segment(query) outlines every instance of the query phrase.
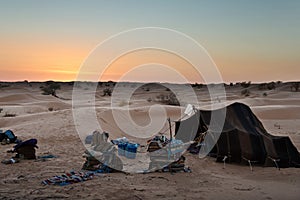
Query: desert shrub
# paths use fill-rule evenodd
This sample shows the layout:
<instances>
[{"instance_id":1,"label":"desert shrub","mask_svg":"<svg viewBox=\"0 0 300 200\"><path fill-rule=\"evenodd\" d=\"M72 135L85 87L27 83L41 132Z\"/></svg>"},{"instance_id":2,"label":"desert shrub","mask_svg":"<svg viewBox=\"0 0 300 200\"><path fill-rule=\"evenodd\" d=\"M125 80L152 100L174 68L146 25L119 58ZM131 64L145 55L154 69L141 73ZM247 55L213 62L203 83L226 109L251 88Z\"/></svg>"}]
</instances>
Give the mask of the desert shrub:
<instances>
[{"instance_id":1,"label":"desert shrub","mask_svg":"<svg viewBox=\"0 0 300 200\"><path fill-rule=\"evenodd\" d=\"M112 92L113 91L109 88L107 88L103 90L103 95L101 96L107 96L105 95L111 96Z\"/></svg>"},{"instance_id":2,"label":"desert shrub","mask_svg":"<svg viewBox=\"0 0 300 200\"><path fill-rule=\"evenodd\" d=\"M265 90L267 87L267 83L262 83L258 85L258 89L261 90Z\"/></svg>"},{"instance_id":3,"label":"desert shrub","mask_svg":"<svg viewBox=\"0 0 300 200\"><path fill-rule=\"evenodd\" d=\"M266 97L267 95L266 91L265 93L264 91L263 96Z\"/></svg>"},{"instance_id":4,"label":"desert shrub","mask_svg":"<svg viewBox=\"0 0 300 200\"><path fill-rule=\"evenodd\" d=\"M173 93L172 92L169 96L169 100L168 105L172 105L179 106L180 104L177 98L176 99L176 95Z\"/></svg>"},{"instance_id":5,"label":"desert shrub","mask_svg":"<svg viewBox=\"0 0 300 200\"><path fill-rule=\"evenodd\" d=\"M152 98L150 96L147 100L147 102L152 102Z\"/></svg>"},{"instance_id":6,"label":"desert shrub","mask_svg":"<svg viewBox=\"0 0 300 200\"><path fill-rule=\"evenodd\" d=\"M73 81L69 82L68 83L69 86L74 86L75 82Z\"/></svg>"},{"instance_id":7,"label":"desert shrub","mask_svg":"<svg viewBox=\"0 0 300 200\"><path fill-rule=\"evenodd\" d=\"M195 83L190 85L194 88L202 88L203 86L203 84L199 83L201 84L197 83Z\"/></svg>"},{"instance_id":8,"label":"desert shrub","mask_svg":"<svg viewBox=\"0 0 300 200\"><path fill-rule=\"evenodd\" d=\"M272 90L276 88L276 83L275 82L271 82L267 84L267 88L268 90Z\"/></svg>"},{"instance_id":9,"label":"desert shrub","mask_svg":"<svg viewBox=\"0 0 300 200\"><path fill-rule=\"evenodd\" d=\"M3 110L3 108L0 108L0 114Z\"/></svg>"},{"instance_id":10,"label":"desert shrub","mask_svg":"<svg viewBox=\"0 0 300 200\"><path fill-rule=\"evenodd\" d=\"M241 95L243 95L247 97L248 96L250 96L250 91L247 89L245 89L241 91Z\"/></svg>"},{"instance_id":11,"label":"desert shrub","mask_svg":"<svg viewBox=\"0 0 300 200\"><path fill-rule=\"evenodd\" d=\"M167 99L166 95L162 94L161 94L157 96L156 95L157 100L162 102L165 101L166 97Z\"/></svg>"},{"instance_id":12,"label":"desert shrub","mask_svg":"<svg viewBox=\"0 0 300 200\"><path fill-rule=\"evenodd\" d=\"M174 93L172 93L168 95L161 94L157 96L157 99L158 101L167 105L172 105L179 106L180 104Z\"/></svg>"},{"instance_id":13,"label":"desert shrub","mask_svg":"<svg viewBox=\"0 0 300 200\"><path fill-rule=\"evenodd\" d=\"M298 82L294 82L293 84L292 82L291 91L295 90L293 91L297 92L299 91L299 89L300 83Z\"/></svg>"},{"instance_id":14,"label":"desert shrub","mask_svg":"<svg viewBox=\"0 0 300 200\"><path fill-rule=\"evenodd\" d=\"M107 87L112 87L110 86L114 87L116 84L116 82L110 81L106 82L105 85Z\"/></svg>"},{"instance_id":15,"label":"desert shrub","mask_svg":"<svg viewBox=\"0 0 300 200\"><path fill-rule=\"evenodd\" d=\"M197 82L193 84L190 85L193 87L198 87L198 83Z\"/></svg>"},{"instance_id":16,"label":"desert shrub","mask_svg":"<svg viewBox=\"0 0 300 200\"><path fill-rule=\"evenodd\" d=\"M251 81L247 81L249 82L242 82L241 85L243 88L247 88L251 85Z\"/></svg>"},{"instance_id":17,"label":"desert shrub","mask_svg":"<svg viewBox=\"0 0 300 200\"><path fill-rule=\"evenodd\" d=\"M231 81L229 85L229 86L233 86L234 85Z\"/></svg>"},{"instance_id":18,"label":"desert shrub","mask_svg":"<svg viewBox=\"0 0 300 200\"><path fill-rule=\"evenodd\" d=\"M0 84L0 88L10 87L8 86L10 85L4 84Z\"/></svg>"},{"instance_id":19,"label":"desert shrub","mask_svg":"<svg viewBox=\"0 0 300 200\"><path fill-rule=\"evenodd\" d=\"M53 111L55 109L53 107L49 107L48 110L49 111Z\"/></svg>"},{"instance_id":20,"label":"desert shrub","mask_svg":"<svg viewBox=\"0 0 300 200\"><path fill-rule=\"evenodd\" d=\"M60 84L54 82L48 81L47 83L46 81L46 86L42 86L40 87L43 92L42 94L45 95L51 95L57 97L56 92L56 90L62 89L61 88Z\"/></svg>"},{"instance_id":21,"label":"desert shrub","mask_svg":"<svg viewBox=\"0 0 300 200\"><path fill-rule=\"evenodd\" d=\"M2 117L16 117L16 114L10 113L4 113L6 114Z\"/></svg>"}]
</instances>

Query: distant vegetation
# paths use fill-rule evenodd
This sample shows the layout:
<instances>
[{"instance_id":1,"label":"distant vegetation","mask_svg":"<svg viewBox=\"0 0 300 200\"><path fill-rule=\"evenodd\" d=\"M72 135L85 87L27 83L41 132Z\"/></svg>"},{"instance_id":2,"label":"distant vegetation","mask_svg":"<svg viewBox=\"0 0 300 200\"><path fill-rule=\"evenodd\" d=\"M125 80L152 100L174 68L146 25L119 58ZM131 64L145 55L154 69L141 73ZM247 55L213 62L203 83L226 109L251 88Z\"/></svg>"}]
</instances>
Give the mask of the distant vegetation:
<instances>
[{"instance_id":1,"label":"distant vegetation","mask_svg":"<svg viewBox=\"0 0 300 200\"><path fill-rule=\"evenodd\" d=\"M172 93L167 95L161 94L157 96L157 101L163 103L167 105L170 105L179 106L180 104L174 93Z\"/></svg>"},{"instance_id":2,"label":"distant vegetation","mask_svg":"<svg viewBox=\"0 0 300 200\"><path fill-rule=\"evenodd\" d=\"M266 91L265 93L264 91L263 96L266 97L267 95Z\"/></svg>"},{"instance_id":3,"label":"distant vegetation","mask_svg":"<svg viewBox=\"0 0 300 200\"><path fill-rule=\"evenodd\" d=\"M53 81L47 81L46 84L46 86L42 86L40 87L43 92L42 94L45 95L51 95L55 97L59 97L56 94L56 90L62 89L61 88L60 84Z\"/></svg>"},{"instance_id":4,"label":"distant vegetation","mask_svg":"<svg viewBox=\"0 0 300 200\"><path fill-rule=\"evenodd\" d=\"M194 88L198 88L199 89L203 87L203 84L194 83L196 84L192 84L190 85Z\"/></svg>"},{"instance_id":5,"label":"distant vegetation","mask_svg":"<svg viewBox=\"0 0 300 200\"><path fill-rule=\"evenodd\" d=\"M6 114L2 117L16 117L16 114L8 113L4 113Z\"/></svg>"},{"instance_id":6,"label":"distant vegetation","mask_svg":"<svg viewBox=\"0 0 300 200\"><path fill-rule=\"evenodd\" d=\"M300 83L298 82L294 82L293 84L292 82L291 91L293 91L298 92L299 90Z\"/></svg>"},{"instance_id":7,"label":"distant vegetation","mask_svg":"<svg viewBox=\"0 0 300 200\"><path fill-rule=\"evenodd\" d=\"M107 88L103 90L103 95L101 96L107 96L105 95L111 96L112 92L113 91L109 88Z\"/></svg>"},{"instance_id":8,"label":"distant vegetation","mask_svg":"<svg viewBox=\"0 0 300 200\"><path fill-rule=\"evenodd\" d=\"M246 97L250 96L250 90L249 89L245 89L241 91L241 95L244 95Z\"/></svg>"},{"instance_id":9,"label":"distant vegetation","mask_svg":"<svg viewBox=\"0 0 300 200\"><path fill-rule=\"evenodd\" d=\"M275 82L272 82L268 83L262 83L258 85L258 89L260 90L264 90L269 89L267 90L272 90L276 89L276 83Z\"/></svg>"},{"instance_id":10,"label":"distant vegetation","mask_svg":"<svg viewBox=\"0 0 300 200\"><path fill-rule=\"evenodd\" d=\"M4 84L0 84L0 88L10 87L8 86L10 85Z\"/></svg>"},{"instance_id":11,"label":"distant vegetation","mask_svg":"<svg viewBox=\"0 0 300 200\"><path fill-rule=\"evenodd\" d=\"M243 88L247 88L251 85L251 81L247 81L249 82L243 82L240 84Z\"/></svg>"}]
</instances>

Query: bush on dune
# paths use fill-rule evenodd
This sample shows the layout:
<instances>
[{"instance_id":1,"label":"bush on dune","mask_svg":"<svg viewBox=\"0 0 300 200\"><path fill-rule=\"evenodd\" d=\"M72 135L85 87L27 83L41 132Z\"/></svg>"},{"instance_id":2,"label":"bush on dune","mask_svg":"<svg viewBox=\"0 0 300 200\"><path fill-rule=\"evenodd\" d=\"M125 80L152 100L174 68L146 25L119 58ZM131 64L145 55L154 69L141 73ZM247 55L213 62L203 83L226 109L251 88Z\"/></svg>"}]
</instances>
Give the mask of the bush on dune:
<instances>
[{"instance_id":1,"label":"bush on dune","mask_svg":"<svg viewBox=\"0 0 300 200\"><path fill-rule=\"evenodd\" d=\"M241 91L241 95L243 95L247 97L250 96L250 91L247 89L245 89Z\"/></svg>"},{"instance_id":2,"label":"bush on dune","mask_svg":"<svg viewBox=\"0 0 300 200\"><path fill-rule=\"evenodd\" d=\"M42 94L45 95L51 95L55 97L59 97L56 94L56 90L62 89L61 88L60 84L56 83L52 81L48 81L47 83L46 81L46 86L42 86L40 87L43 92Z\"/></svg>"},{"instance_id":3,"label":"bush on dune","mask_svg":"<svg viewBox=\"0 0 300 200\"><path fill-rule=\"evenodd\" d=\"M107 96L105 95L111 96L112 94L112 90L109 88L107 88L103 90L103 95L101 96Z\"/></svg>"},{"instance_id":4,"label":"bush on dune","mask_svg":"<svg viewBox=\"0 0 300 200\"><path fill-rule=\"evenodd\" d=\"M300 83L299 82L295 82L293 83L292 83L291 87L291 91L293 91L298 92L299 90Z\"/></svg>"},{"instance_id":5,"label":"bush on dune","mask_svg":"<svg viewBox=\"0 0 300 200\"><path fill-rule=\"evenodd\" d=\"M157 96L157 101L165 104L168 105L180 106L180 104L174 93L172 93L167 95L161 94Z\"/></svg>"},{"instance_id":6,"label":"bush on dune","mask_svg":"<svg viewBox=\"0 0 300 200\"><path fill-rule=\"evenodd\" d=\"M241 85L243 88L247 88L251 85L251 81L247 82L242 82Z\"/></svg>"},{"instance_id":7,"label":"bush on dune","mask_svg":"<svg viewBox=\"0 0 300 200\"><path fill-rule=\"evenodd\" d=\"M10 113L4 113L6 114L2 117L16 117L16 114Z\"/></svg>"}]
</instances>

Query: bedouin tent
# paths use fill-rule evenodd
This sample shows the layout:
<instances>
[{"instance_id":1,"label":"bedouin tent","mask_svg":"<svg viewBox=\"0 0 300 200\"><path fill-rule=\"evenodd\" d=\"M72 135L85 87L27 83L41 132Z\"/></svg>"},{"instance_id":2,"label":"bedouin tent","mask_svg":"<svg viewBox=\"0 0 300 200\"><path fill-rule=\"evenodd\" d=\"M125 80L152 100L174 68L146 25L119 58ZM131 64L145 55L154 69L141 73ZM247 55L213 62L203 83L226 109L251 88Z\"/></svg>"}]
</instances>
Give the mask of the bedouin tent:
<instances>
[{"instance_id":1,"label":"bedouin tent","mask_svg":"<svg viewBox=\"0 0 300 200\"><path fill-rule=\"evenodd\" d=\"M231 162L240 163L245 161L263 165L265 166L288 167L300 167L300 154L295 146L294 146L289 137L285 136L273 136L266 131L262 124L247 105L240 103L234 103L226 107L214 111L202 110L195 110L195 114L188 119L176 122L175 131L175 138L185 142L192 141L202 135L207 134L203 137L207 137L214 132L214 128L210 128L212 112L216 115L226 114L224 124L221 130L220 136L217 140L209 155L217 157L217 161L224 161L224 157L227 162Z\"/></svg>"}]
</instances>

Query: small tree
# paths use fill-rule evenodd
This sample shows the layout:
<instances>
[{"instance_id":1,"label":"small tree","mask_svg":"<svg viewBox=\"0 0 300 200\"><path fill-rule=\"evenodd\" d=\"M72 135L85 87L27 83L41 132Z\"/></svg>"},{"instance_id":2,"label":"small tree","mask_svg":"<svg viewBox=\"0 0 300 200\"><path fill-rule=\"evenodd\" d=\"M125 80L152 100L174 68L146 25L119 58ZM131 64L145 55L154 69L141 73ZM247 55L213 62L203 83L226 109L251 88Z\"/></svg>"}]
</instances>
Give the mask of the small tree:
<instances>
[{"instance_id":1,"label":"small tree","mask_svg":"<svg viewBox=\"0 0 300 200\"><path fill-rule=\"evenodd\" d=\"M56 92L56 90L62 89L61 88L60 84L54 82L48 83L50 82L46 82L46 86L42 86L41 89L44 92L41 94L46 95L51 95L55 97L57 97Z\"/></svg>"},{"instance_id":2,"label":"small tree","mask_svg":"<svg viewBox=\"0 0 300 200\"><path fill-rule=\"evenodd\" d=\"M276 86L275 82L271 82L267 84L267 86L268 90L272 90L276 88Z\"/></svg>"},{"instance_id":3,"label":"small tree","mask_svg":"<svg viewBox=\"0 0 300 200\"><path fill-rule=\"evenodd\" d=\"M171 105L180 106L180 104L177 98L176 99L176 95L173 93L172 92L169 96L168 104Z\"/></svg>"},{"instance_id":4,"label":"small tree","mask_svg":"<svg viewBox=\"0 0 300 200\"><path fill-rule=\"evenodd\" d=\"M242 82L241 85L243 88L247 88L251 85L251 81L247 82Z\"/></svg>"}]
</instances>

